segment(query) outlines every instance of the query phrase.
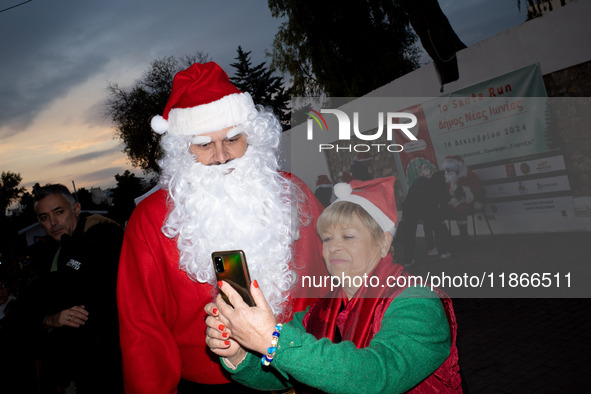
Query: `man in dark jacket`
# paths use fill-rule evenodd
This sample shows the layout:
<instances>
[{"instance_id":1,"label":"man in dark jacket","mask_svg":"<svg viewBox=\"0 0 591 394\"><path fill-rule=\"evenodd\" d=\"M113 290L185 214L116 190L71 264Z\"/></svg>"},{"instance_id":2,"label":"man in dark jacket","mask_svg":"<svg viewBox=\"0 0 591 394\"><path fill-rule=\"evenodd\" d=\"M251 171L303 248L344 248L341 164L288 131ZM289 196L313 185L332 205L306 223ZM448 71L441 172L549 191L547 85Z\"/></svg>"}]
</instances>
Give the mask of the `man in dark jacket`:
<instances>
[{"instance_id":1,"label":"man in dark jacket","mask_svg":"<svg viewBox=\"0 0 591 394\"><path fill-rule=\"evenodd\" d=\"M40 275L24 295L18 311L19 324L34 338L39 350L35 356L40 362L40 384L42 393L60 393L73 382L78 394L93 393L119 393L123 391L116 302L116 276L123 235L123 228L115 222L103 216L82 214L80 205L64 185L52 184L41 188L35 195L35 209L39 222L51 238L59 243L59 248L52 259L46 259L45 266L40 269Z\"/></svg>"},{"instance_id":2,"label":"man in dark jacket","mask_svg":"<svg viewBox=\"0 0 591 394\"><path fill-rule=\"evenodd\" d=\"M419 176L411 185L402 207L402 219L398 226L396 241L403 249L402 263L407 266L412 265L414 261L417 224L422 220L428 254L432 256L439 254L442 259L446 259L451 256L450 250L451 237L448 230L443 223L442 208L446 205L449 198L442 171L433 172L432 168L424 163L420 168Z\"/></svg>"}]
</instances>

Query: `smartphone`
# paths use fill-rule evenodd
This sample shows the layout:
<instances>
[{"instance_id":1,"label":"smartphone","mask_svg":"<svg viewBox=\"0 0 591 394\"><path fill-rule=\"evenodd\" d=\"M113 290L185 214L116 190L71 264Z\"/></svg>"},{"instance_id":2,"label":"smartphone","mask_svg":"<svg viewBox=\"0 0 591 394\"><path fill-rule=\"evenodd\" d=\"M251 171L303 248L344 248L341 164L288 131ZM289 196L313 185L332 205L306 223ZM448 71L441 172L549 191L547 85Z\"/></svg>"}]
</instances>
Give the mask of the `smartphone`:
<instances>
[{"instance_id":1,"label":"smartphone","mask_svg":"<svg viewBox=\"0 0 591 394\"><path fill-rule=\"evenodd\" d=\"M246 259L245 254L242 250L232 250L230 251L217 251L212 253L212 260L216 276L218 280L224 280L234 288L241 296L245 302L250 306L255 306L255 303L250 293L250 287L251 281ZM220 292L224 301L231 305L226 295L222 292Z\"/></svg>"}]
</instances>

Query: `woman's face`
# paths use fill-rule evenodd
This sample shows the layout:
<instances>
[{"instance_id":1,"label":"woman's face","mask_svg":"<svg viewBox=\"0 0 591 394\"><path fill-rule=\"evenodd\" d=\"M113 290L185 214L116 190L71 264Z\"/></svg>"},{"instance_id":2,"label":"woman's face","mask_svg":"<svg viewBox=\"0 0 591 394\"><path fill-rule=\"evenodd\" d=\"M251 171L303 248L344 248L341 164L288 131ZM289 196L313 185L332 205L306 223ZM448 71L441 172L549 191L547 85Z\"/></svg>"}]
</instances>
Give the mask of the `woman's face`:
<instances>
[{"instance_id":1,"label":"woman's face","mask_svg":"<svg viewBox=\"0 0 591 394\"><path fill-rule=\"evenodd\" d=\"M347 284L361 281L354 279L355 275L361 277L372 272L380 260L387 255L392 240L390 233L385 232L380 240L375 239L368 228L355 215L347 225L335 225L320 233L323 247L323 257L329 273L334 276L352 278L343 282ZM354 294L358 287L343 287L350 299Z\"/></svg>"}]
</instances>

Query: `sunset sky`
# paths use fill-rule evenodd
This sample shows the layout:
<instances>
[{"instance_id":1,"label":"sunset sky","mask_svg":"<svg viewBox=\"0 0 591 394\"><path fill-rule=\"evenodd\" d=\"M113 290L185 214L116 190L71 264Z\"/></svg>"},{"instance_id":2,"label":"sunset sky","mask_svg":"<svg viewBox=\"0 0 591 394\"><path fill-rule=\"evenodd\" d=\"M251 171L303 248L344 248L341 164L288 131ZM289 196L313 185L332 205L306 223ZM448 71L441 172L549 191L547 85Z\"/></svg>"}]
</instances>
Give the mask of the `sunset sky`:
<instances>
[{"instance_id":1,"label":"sunset sky","mask_svg":"<svg viewBox=\"0 0 591 394\"><path fill-rule=\"evenodd\" d=\"M238 45L251 52L254 65L266 60L264 50L269 50L281 20L273 19L265 1L134 0L103 0L99 2L68 0L35 0L8 10L25 0L0 0L0 32L0 170L21 173L23 186L29 188L35 183L65 183L69 188L74 180L77 187L111 187L115 185L114 175L131 168L108 119L104 116L108 82L114 82L127 87L143 75L153 60L166 56L181 56L201 51L205 52L231 75ZM469 46L525 21L525 10L518 11L516 0L439 0L440 4L460 38ZM134 170L140 177L142 171Z\"/></svg>"}]
</instances>

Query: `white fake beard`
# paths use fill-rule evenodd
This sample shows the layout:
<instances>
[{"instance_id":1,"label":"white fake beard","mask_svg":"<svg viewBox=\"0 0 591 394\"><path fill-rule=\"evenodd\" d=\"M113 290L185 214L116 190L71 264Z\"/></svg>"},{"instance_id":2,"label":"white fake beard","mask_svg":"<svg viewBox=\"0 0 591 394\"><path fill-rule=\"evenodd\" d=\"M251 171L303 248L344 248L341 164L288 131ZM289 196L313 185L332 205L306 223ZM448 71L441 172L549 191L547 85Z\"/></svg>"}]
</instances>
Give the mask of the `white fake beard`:
<instances>
[{"instance_id":1,"label":"white fake beard","mask_svg":"<svg viewBox=\"0 0 591 394\"><path fill-rule=\"evenodd\" d=\"M178 163L179 167L168 184L170 198L174 199L174 207L167 218L162 230L169 239L178 236L177 243L180 257L179 265L193 281L215 285L216 279L211 259L212 251L242 249L246 253L251 279L257 280L275 315L281 315L287 299L287 293L295 281L290 269L292 234L292 201L298 201L289 194L297 188L282 177L275 168L276 162L269 154L258 152L251 145L243 157L222 165L207 166L193 161L190 165Z\"/></svg>"},{"instance_id":2,"label":"white fake beard","mask_svg":"<svg viewBox=\"0 0 591 394\"><path fill-rule=\"evenodd\" d=\"M454 171L445 171L445 173L444 175L446 183L453 184L453 185L457 184L458 178L458 174Z\"/></svg>"}]
</instances>

